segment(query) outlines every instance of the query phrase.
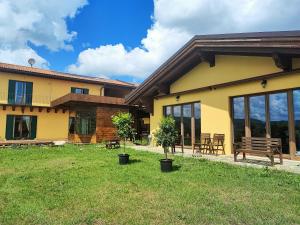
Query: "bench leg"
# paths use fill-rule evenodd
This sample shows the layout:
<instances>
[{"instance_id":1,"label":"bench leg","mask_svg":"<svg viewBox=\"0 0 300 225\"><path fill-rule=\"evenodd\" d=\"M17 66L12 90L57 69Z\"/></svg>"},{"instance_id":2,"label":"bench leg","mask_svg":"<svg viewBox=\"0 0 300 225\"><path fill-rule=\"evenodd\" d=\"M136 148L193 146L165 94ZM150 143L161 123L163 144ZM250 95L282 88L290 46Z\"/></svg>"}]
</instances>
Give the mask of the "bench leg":
<instances>
[{"instance_id":1,"label":"bench leg","mask_svg":"<svg viewBox=\"0 0 300 225\"><path fill-rule=\"evenodd\" d=\"M237 162L237 152L234 152L234 162Z\"/></svg>"},{"instance_id":2,"label":"bench leg","mask_svg":"<svg viewBox=\"0 0 300 225\"><path fill-rule=\"evenodd\" d=\"M246 160L246 154L247 153L243 152L243 160Z\"/></svg>"},{"instance_id":3,"label":"bench leg","mask_svg":"<svg viewBox=\"0 0 300 225\"><path fill-rule=\"evenodd\" d=\"M283 159L282 154L279 155L280 161L281 166L283 163Z\"/></svg>"},{"instance_id":4,"label":"bench leg","mask_svg":"<svg viewBox=\"0 0 300 225\"><path fill-rule=\"evenodd\" d=\"M274 155L271 155L270 158L271 162L271 166L274 166Z\"/></svg>"}]
</instances>

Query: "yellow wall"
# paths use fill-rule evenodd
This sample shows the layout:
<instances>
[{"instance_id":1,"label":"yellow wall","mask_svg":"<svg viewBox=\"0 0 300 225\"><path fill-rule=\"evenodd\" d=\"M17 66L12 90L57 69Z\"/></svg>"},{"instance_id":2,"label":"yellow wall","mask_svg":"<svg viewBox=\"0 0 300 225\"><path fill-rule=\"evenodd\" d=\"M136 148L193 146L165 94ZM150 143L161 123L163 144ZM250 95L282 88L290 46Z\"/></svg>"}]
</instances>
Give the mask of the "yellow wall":
<instances>
[{"instance_id":1,"label":"yellow wall","mask_svg":"<svg viewBox=\"0 0 300 225\"><path fill-rule=\"evenodd\" d=\"M9 80L15 80L33 82L33 96L32 105L45 106L50 106L50 102L58 98L71 92L71 87L85 88L89 88L89 95L100 95L101 93L102 86L97 84L92 84L61 80L37 77L25 75L0 72L0 103L4 104L7 103L8 88L8 84Z\"/></svg>"},{"instance_id":2,"label":"yellow wall","mask_svg":"<svg viewBox=\"0 0 300 225\"><path fill-rule=\"evenodd\" d=\"M271 57L260 57L238 56L216 56L215 62L217 66L211 67L206 63L201 63L192 70L172 84L170 88L171 93L183 91L188 89L192 89L209 86L213 84L217 84L253 77L270 73L278 72L281 70L275 66L274 62Z\"/></svg>"},{"instance_id":3,"label":"yellow wall","mask_svg":"<svg viewBox=\"0 0 300 225\"><path fill-rule=\"evenodd\" d=\"M5 140L6 120L6 115L22 115L37 116L37 135L36 139L41 140L67 140L68 138L69 111L64 113L60 110L56 113L52 109L48 114L44 108L42 112L38 112L38 108L34 108L34 112L30 112L29 108L25 109L23 114L20 107L16 107L16 111L12 111L11 107L7 107L5 111L0 108L0 140Z\"/></svg>"},{"instance_id":4,"label":"yellow wall","mask_svg":"<svg viewBox=\"0 0 300 225\"><path fill-rule=\"evenodd\" d=\"M226 154L231 154L231 142L232 138L230 114L230 97L235 96L283 89L300 87L300 72L299 74L287 75L280 77L269 79L266 88L262 88L260 81L250 82L246 84L242 84L221 88L214 90L180 95L178 102L175 96L170 96L157 99L154 99L154 114L150 118L150 128L152 132L158 127L159 122L163 115L163 106L175 104L179 104L198 101L201 102L201 131L204 133L225 133L225 148ZM271 59L256 57L242 57L241 61L237 57L225 56L218 56L216 62L216 67L210 68L208 64L204 63L198 66L171 85L171 92L183 91L213 84L217 84L232 80L236 80L244 78L248 76L261 75L278 71Z\"/></svg>"}]
</instances>

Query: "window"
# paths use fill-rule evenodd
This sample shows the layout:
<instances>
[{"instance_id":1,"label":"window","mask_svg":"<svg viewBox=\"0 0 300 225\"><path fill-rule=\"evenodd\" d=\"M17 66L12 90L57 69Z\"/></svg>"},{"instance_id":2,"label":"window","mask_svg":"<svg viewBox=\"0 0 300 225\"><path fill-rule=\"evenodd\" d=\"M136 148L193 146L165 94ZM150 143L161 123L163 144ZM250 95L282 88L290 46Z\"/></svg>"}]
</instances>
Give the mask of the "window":
<instances>
[{"instance_id":1,"label":"window","mask_svg":"<svg viewBox=\"0 0 300 225\"><path fill-rule=\"evenodd\" d=\"M32 92L33 84L30 82L17 81L13 80L9 80L8 95L8 102L9 104L26 105L31 105L32 103Z\"/></svg>"},{"instance_id":2,"label":"window","mask_svg":"<svg viewBox=\"0 0 300 225\"><path fill-rule=\"evenodd\" d=\"M74 134L75 132L75 117L70 117L69 120L69 134Z\"/></svg>"},{"instance_id":3,"label":"window","mask_svg":"<svg viewBox=\"0 0 300 225\"><path fill-rule=\"evenodd\" d=\"M251 132L251 136L256 137L266 137L266 111L265 107L266 107L265 99L265 95L261 95L259 96L251 96L249 99L250 118Z\"/></svg>"},{"instance_id":4,"label":"window","mask_svg":"<svg viewBox=\"0 0 300 225\"><path fill-rule=\"evenodd\" d=\"M297 155L300 155L300 90L298 89L299 90L294 90L293 93L294 112L294 116L295 130L295 138Z\"/></svg>"},{"instance_id":5,"label":"window","mask_svg":"<svg viewBox=\"0 0 300 225\"><path fill-rule=\"evenodd\" d=\"M76 118L76 133L82 135L91 135L95 132L96 128L96 114L93 112L78 112Z\"/></svg>"},{"instance_id":6,"label":"window","mask_svg":"<svg viewBox=\"0 0 300 225\"><path fill-rule=\"evenodd\" d=\"M25 116L7 115L6 128L6 139L9 140L19 140L34 139L36 136L37 121L37 117L35 116Z\"/></svg>"},{"instance_id":7,"label":"window","mask_svg":"<svg viewBox=\"0 0 300 225\"><path fill-rule=\"evenodd\" d=\"M189 104L178 105L170 106L165 106L164 109L164 116L169 116L169 115L173 116L178 133L180 136L183 143L179 143L187 146L191 146L192 144L192 140L198 141L200 138L201 130L200 103L191 103ZM192 125L194 122L194 128Z\"/></svg>"},{"instance_id":8,"label":"window","mask_svg":"<svg viewBox=\"0 0 300 225\"><path fill-rule=\"evenodd\" d=\"M245 136L245 106L244 97L236 97L238 98L233 98L233 117L234 135L234 142L239 142L241 141L241 137Z\"/></svg>"},{"instance_id":9,"label":"window","mask_svg":"<svg viewBox=\"0 0 300 225\"><path fill-rule=\"evenodd\" d=\"M282 143L282 150L284 154L291 154L292 156L296 155L300 156L300 89L295 89L293 90L281 91L263 94L232 98L233 115L234 141L238 142L242 136L259 137L263 137L280 138ZM245 134L245 130L247 130L247 134Z\"/></svg>"},{"instance_id":10,"label":"window","mask_svg":"<svg viewBox=\"0 0 300 225\"><path fill-rule=\"evenodd\" d=\"M287 94L285 91L284 93L280 93L272 94L269 95L269 101L270 123L270 127L271 137L276 138L281 138L282 142L282 147L283 153L289 153L289 134L288 119L289 121L288 114L288 103Z\"/></svg>"},{"instance_id":11,"label":"window","mask_svg":"<svg viewBox=\"0 0 300 225\"><path fill-rule=\"evenodd\" d=\"M80 94L89 94L89 89L83 88L81 88L71 87L71 93Z\"/></svg>"}]
</instances>

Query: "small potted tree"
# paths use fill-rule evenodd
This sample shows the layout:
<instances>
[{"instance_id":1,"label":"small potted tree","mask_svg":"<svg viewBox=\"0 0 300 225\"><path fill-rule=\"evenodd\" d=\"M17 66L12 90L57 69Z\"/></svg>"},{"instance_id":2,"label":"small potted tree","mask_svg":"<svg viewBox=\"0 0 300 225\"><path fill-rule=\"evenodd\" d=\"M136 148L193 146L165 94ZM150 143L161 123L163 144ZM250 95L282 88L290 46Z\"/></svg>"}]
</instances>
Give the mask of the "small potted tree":
<instances>
[{"instance_id":1,"label":"small potted tree","mask_svg":"<svg viewBox=\"0 0 300 225\"><path fill-rule=\"evenodd\" d=\"M175 120L171 117L170 116L168 117L164 117L161 121L158 129L154 134L155 140L157 144L163 147L165 155L165 158L160 160L161 170L163 172L167 172L172 171L172 164L173 160L168 158L168 152L170 147L174 146L178 135L175 124Z\"/></svg>"},{"instance_id":2,"label":"small potted tree","mask_svg":"<svg viewBox=\"0 0 300 225\"><path fill-rule=\"evenodd\" d=\"M133 122L132 115L129 113L119 112L119 113L113 116L112 118L112 122L117 129L117 133L120 138L123 139L124 144L123 145L123 153L121 154L119 154L119 164L124 165L124 164L128 164L129 160L129 154L126 154L125 151L126 145L126 141L131 137L132 137L134 130L132 127Z\"/></svg>"}]
</instances>

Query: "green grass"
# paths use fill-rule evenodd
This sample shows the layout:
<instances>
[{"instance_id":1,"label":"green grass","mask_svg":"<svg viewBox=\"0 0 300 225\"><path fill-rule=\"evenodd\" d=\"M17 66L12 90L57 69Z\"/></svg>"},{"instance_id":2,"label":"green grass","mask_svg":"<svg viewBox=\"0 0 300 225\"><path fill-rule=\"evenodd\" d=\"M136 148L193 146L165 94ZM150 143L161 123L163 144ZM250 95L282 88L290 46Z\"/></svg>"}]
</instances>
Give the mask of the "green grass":
<instances>
[{"instance_id":1,"label":"green grass","mask_svg":"<svg viewBox=\"0 0 300 225\"><path fill-rule=\"evenodd\" d=\"M163 156L158 154L128 150L133 161L130 165L122 166L118 165L117 157L118 151L112 150L106 150L96 145L84 146L74 146L70 145L62 148L41 148L0 150L0 224L130 224L273 224L300 224L300 176L283 172L241 167L189 158L175 157L176 171L169 173L161 173L158 160Z\"/></svg>"}]
</instances>

